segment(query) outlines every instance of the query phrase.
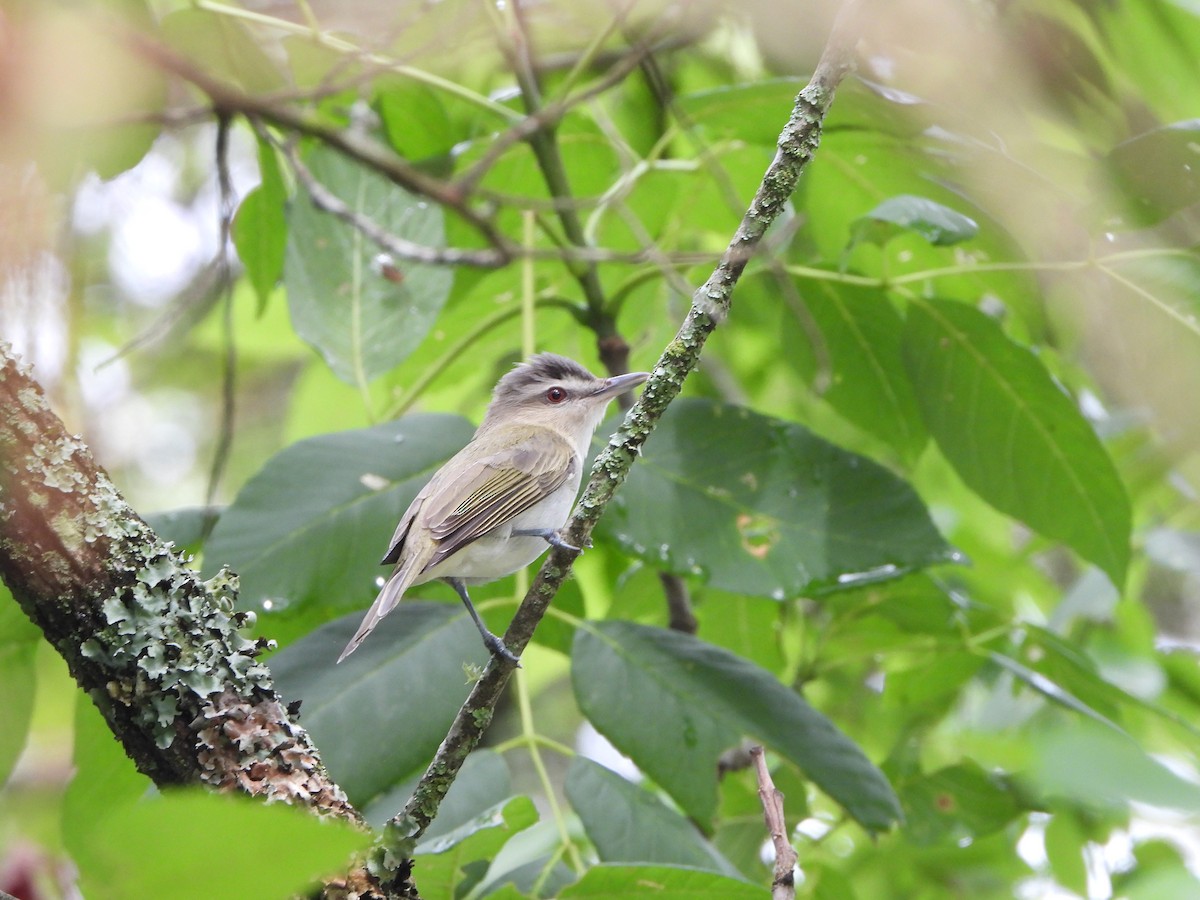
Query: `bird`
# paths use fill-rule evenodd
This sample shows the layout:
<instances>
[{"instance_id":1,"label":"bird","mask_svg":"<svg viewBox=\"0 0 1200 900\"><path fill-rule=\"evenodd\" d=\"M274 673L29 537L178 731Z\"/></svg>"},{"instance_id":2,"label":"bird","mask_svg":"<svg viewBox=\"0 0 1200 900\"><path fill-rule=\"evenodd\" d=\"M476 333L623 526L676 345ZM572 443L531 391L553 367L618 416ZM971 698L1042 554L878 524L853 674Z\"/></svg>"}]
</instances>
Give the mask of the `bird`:
<instances>
[{"instance_id":1,"label":"bird","mask_svg":"<svg viewBox=\"0 0 1200 900\"><path fill-rule=\"evenodd\" d=\"M635 372L599 379L572 358L542 352L517 365L497 382L483 420L470 441L432 476L400 519L381 564L395 567L337 662L351 655L412 586L440 579L455 589L491 654L518 665L517 657L483 624L470 599L466 585L494 581L527 566L553 545L578 552L559 535L575 502L590 441L611 400L646 380L651 373Z\"/></svg>"}]
</instances>

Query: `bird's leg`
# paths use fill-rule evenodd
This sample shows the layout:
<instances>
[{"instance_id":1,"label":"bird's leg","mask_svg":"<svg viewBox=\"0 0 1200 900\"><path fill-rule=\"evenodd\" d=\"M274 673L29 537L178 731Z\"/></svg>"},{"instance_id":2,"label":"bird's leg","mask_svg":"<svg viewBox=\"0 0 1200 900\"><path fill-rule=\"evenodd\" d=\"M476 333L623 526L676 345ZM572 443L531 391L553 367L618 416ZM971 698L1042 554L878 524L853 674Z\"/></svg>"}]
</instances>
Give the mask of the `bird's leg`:
<instances>
[{"instance_id":1,"label":"bird's leg","mask_svg":"<svg viewBox=\"0 0 1200 900\"><path fill-rule=\"evenodd\" d=\"M579 548L567 542L562 538L557 530L546 528L544 529L519 529L512 532L512 536L523 536L540 537L547 541L547 543L554 547L578 553L582 552Z\"/></svg>"},{"instance_id":2,"label":"bird's leg","mask_svg":"<svg viewBox=\"0 0 1200 900\"><path fill-rule=\"evenodd\" d=\"M501 639L489 630L483 622L474 607L470 599L464 582L457 578L448 577L443 579L454 589L461 599L478 630L485 646L494 656L498 656L519 667L519 658L510 651Z\"/></svg>"}]
</instances>

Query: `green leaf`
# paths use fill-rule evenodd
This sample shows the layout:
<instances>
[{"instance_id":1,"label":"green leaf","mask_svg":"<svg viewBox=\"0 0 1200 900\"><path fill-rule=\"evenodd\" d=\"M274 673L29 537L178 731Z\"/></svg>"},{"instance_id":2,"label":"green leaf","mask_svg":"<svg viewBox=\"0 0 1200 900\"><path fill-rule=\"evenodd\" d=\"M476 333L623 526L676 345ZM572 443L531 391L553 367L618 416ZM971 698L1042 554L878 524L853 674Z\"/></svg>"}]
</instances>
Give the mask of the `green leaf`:
<instances>
[{"instance_id":1,"label":"green leaf","mask_svg":"<svg viewBox=\"0 0 1200 900\"><path fill-rule=\"evenodd\" d=\"M227 564L241 577L240 601L245 608L261 609L267 599L273 612L308 605L338 608L365 604L375 592L375 578L384 572L379 565L394 527L409 503L438 467L469 440L472 430L467 420L452 416L423 414L410 416L372 428L324 435L299 442L277 454L249 481L219 519L205 549L205 569L208 574Z\"/></svg>"},{"instance_id":2,"label":"green leaf","mask_svg":"<svg viewBox=\"0 0 1200 900\"><path fill-rule=\"evenodd\" d=\"M707 400L682 399L672 403L601 523L625 550L655 566L679 574L702 574L714 587L782 600L806 592L826 591L890 577L947 559L950 553L913 489L877 464L829 444L798 425Z\"/></svg>"},{"instance_id":3,"label":"green leaf","mask_svg":"<svg viewBox=\"0 0 1200 900\"><path fill-rule=\"evenodd\" d=\"M233 222L232 235L236 249L258 298L260 311L264 308L269 296L282 276L287 242L287 225L285 210L287 195L274 150L271 146L260 141L258 154L261 184L244 197Z\"/></svg>"},{"instance_id":4,"label":"green leaf","mask_svg":"<svg viewBox=\"0 0 1200 900\"><path fill-rule=\"evenodd\" d=\"M737 876L736 869L682 816L651 793L590 760L577 756L572 760L565 783L566 795L603 862L652 863L687 866Z\"/></svg>"},{"instance_id":5,"label":"green leaf","mask_svg":"<svg viewBox=\"0 0 1200 900\"><path fill-rule=\"evenodd\" d=\"M885 200L851 225L852 242L865 241L882 245L902 231L913 231L935 246L949 246L975 237L979 228L974 220L950 208L925 197L910 195L898 195Z\"/></svg>"},{"instance_id":6,"label":"green leaf","mask_svg":"<svg viewBox=\"0 0 1200 900\"><path fill-rule=\"evenodd\" d=\"M1137 135L1116 145L1109 154L1108 161L1118 185L1131 205L1133 218L1141 225L1154 225L1176 212L1200 201L1200 119L1191 119L1162 126Z\"/></svg>"},{"instance_id":7,"label":"green leaf","mask_svg":"<svg viewBox=\"0 0 1200 900\"><path fill-rule=\"evenodd\" d=\"M317 208L306 197L293 205L289 219L285 280L293 323L298 334L318 351L338 377L363 389L372 379L403 361L427 334L450 291L453 277L450 268L395 261L387 278L374 262L380 250L358 230ZM358 215L365 216L395 236L426 246L441 247L445 242L442 213L438 206L416 198L383 177L331 150L315 149L305 161L314 177Z\"/></svg>"},{"instance_id":8,"label":"green leaf","mask_svg":"<svg viewBox=\"0 0 1200 900\"><path fill-rule=\"evenodd\" d=\"M482 871L473 873L472 883L477 881L482 873L513 835L528 828L539 819L533 803L528 797L514 797L439 838L422 842L415 851L418 858L418 882L422 895L430 897L455 897L468 876L467 867L479 867Z\"/></svg>"},{"instance_id":9,"label":"green leaf","mask_svg":"<svg viewBox=\"0 0 1200 900\"><path fill-rule=\"evenodd\" d=\"M1012 787L999 777L988 773L975 763L968 761L915 779L904 785L900 793L906 816L905 835L918 846L938 844L955 845L994 833L1014 820L1023 810Z\"/></svg>"},{"instance_id":10,"label":"green leaf","mask_svg":"<svg viewBox=\"0 0 1200 900\"><path fill-rule=\"evenodd\" d=\"M827 381L821 396L848 420L894 447L905 459L913 460L929 440L911 384L904 372L901 337L904 321L881 290L827 281L801 282L797 285L817 333L809 335L813 353L807 360L806 381Z\"/></svg>"},{"instance_id":11,"label":"green leaf","mask_svg":"<svg viewBox=\"0 0 1200 900\"><path fill-rule=\"evenodd\" d=\"M32 714L36 681L35 655L40 642L40 633L11 596L6 587L0 582L0 695L5 699L0 705L0 787L4 784L25 746Z\"/></svg>"},{"instance_id":12,"label":"green leaf","mask_svg":"<svg viewBox=\"0 0 1200 900\"><path fill-rule=\"evenodd\" d=\"M799 92L804 86L803 79L787 78L712 89L680 96L676 101L681 112L700 129L709 143L733 138L750 143L773 146L777 143L783 126Z\"/></svg>"},{"instance_id":13,"label":"green leaf","mask_svg":"<svg viewBox=\"0 0 1200 900\"><path fill-rule=\"evenodd\" d=\"M904 335L905 360L929 430L964 482L994 507L1021 520L1045 536L1062 541L1105 571L1117 586L1123 584L1130 551L1131 510L1129 500L1116 469L1090 425L1033 354L1009 340L996 322L974 308L953 302L926 300L911 303Z\"/></svg>"},{"instance_id":14,"label":"green leaf","mask_svg":"<svg viewBox=\"0 0 1200 900\"><path fill-rule=\"evenodd\" d=\"M1118 732L1085 722L1080 722L1069 727L1040 731L1035 734L1037 748L1036 767L1033 773L1041 790L1073 797L1090 806L1125 806L1129 800L1193 813L1200 812L1200 786L1179 776L1155 759L1132 739Z\"/></svg>"},{"instance_id":15,"label":"green leaf","mask_svg":"<svg viewBox=\"0 0 1200 900\"><path fill-rule=\"evenodd\" d=\"M404 602L383 620L369 640L342 664L334 663L362 620L359 612L329 623L272 657L271 667L278 689L288 702L301 700L301 723L309 730L333 779L343 788L356 806L367 806L384 791L425 768L471 688L464 664L482 668L488 656L461 605Z\"/></svg>"},{"instance_id":16,"label":"green leaf","mask_svg":"<svg viewBox=\"0 0 1200 900\"><path fill-rule=\"evenodd\" d=\"M353 854L366 848L372 838L347 822L318 816L282 803L272 805L244 796L211 793L198 788L174 791L136 803L123 804L90 821L90 841L72 850L73 861L80 867L82 886L89 898L167 897L202 900L218 895L229 900L293 897L322 877L346 869Z\"/></svg>"},{"instance_id":17,"label":"green leaf","mask_svg":"<svg viewBox=\"0 0 1200 900\"><path fill-rule=\"evenodd\" d=\"M513 795L510 771L502 755L486 748L476 748L463 764L439 807L437 816L423 835L423 840L428 841L455 830ZM374 827L381 827L407 803L419 779L417 773L411 778L399 783L393 788L378 796L367 806L357 806L367 821Z\"/></svg>"},{"instance_id":18,"label":"green leaf","mask_svg":"<svg viewBox=\"0 0 1200 900\"><path fill-rule=\"evenodd\" d=\"M628 755L694 817L707 822L716 806L715 764L719 753L746 733L763 741L795 765L869 831L883 831L901 818L898 802L887 780L851 739L768 672L724 650L678 632L617 621L603 621L579 629L573 652L572 681L581 712L620 750Z\"/></svg>"},{"instance_id":19,"label":"green leaf","mask_svg":"<svg viewBox=\"0 0 1200 900\"><path fill-rule=\"evenodd\" d=\"M766 900L768 893L764 888L739 879L693 869L667 866L599 864L588 869L579 881L561 891L559 895L564 900L624 900L632 896L649 896L660 900Z\"/></svg>"},{"instance_id":20,"label":"green leaf","mask_svg":"<svg viewBox=\"0 0 1200 900\"><path fill-rule=\"evenodd\" d=\"M388 142L401 155L413 161L448 154L453 146L467 136L456 132L438 95L424 85L406 79L383 85L376 95L374 105L380 116Z\"/></svg>"}]
</instances>

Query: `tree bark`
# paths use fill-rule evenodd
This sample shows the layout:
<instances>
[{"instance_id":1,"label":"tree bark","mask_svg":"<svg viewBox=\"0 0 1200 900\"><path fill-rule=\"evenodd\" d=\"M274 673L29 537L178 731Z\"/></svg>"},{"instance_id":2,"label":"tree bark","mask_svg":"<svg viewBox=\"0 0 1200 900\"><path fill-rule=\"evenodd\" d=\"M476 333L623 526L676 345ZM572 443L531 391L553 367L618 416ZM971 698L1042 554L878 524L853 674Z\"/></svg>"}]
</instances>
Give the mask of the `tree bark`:
<instances>
[{"instance_id":1,"label":"tree bark","mask_svg":"<svg viewBox=\"0 0 1200 900\"><path fill-rule=\"evenodd\" d=\"M0 342L0 575L21 607L65 659L73 677L90 696L138 769L160 786L202 784L308 807L318 813L361 821L339 787L331 781L306 731L291 720L272 684L268 668L256 659L267 645L238 633L252 618L235 610L236 576L223 572L206 583L133 512L81 439L68 433L25 366Z\"/></svg>"}]
</instances>

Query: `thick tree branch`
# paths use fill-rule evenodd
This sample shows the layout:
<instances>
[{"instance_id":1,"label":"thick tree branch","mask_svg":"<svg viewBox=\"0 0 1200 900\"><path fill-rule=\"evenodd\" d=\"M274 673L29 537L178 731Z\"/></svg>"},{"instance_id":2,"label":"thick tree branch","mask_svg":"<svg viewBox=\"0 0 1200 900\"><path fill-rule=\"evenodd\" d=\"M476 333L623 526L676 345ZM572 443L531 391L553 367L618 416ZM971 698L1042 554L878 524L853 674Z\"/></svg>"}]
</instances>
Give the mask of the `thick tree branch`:
<instances>
[{"instance_id":1,"label":"thick tree branch","mask_svg":"<svg viewBox=\"0 0 1200 900\"><path fill-rule=\"evenodd\" d=\"M568 529L570 542L583 547L603 510L627 474L641 447L698 361L708 336L728 315L733 290L747 262L790 197L801 174L819 145L822 122L833 100L836 88L853 66L853 49L857 39L857 12L863 3L851 2L843 11L809 83L800 91L775 153L751 204L716 269L694 295L692 306L677 334L661 356L642 394L598 458ZM512 673L512 665L494 658L472 691L405 809L389 823L383 844L377 849L374 862L383 869L399 864L432 819L455 775L490 723L496 703ZM576 554L556 547L543 565L503 638L510 649L519 653L525 648L542 616L569 573Z\"/></svg>"},{"instance_id":2,"label":"thick tree branch","mask_svg":"<svg viewBox=\"0 0 1200 900\"><path fill-rule=\"evenodd\" d=\"M42 390L0 342L0 575L19 604L63 656L74 678L91 697L138 768L160 786L202 783L221 790L240 790L359 822L340 788L330 780L306 731L291 720L271 683L269 671L256 658L265 647L238 634L248 616L232 609L237 580L223 573L205 584L130 508L83 443L69 433L47 405Z\"/></svg>"}]
</instances>

